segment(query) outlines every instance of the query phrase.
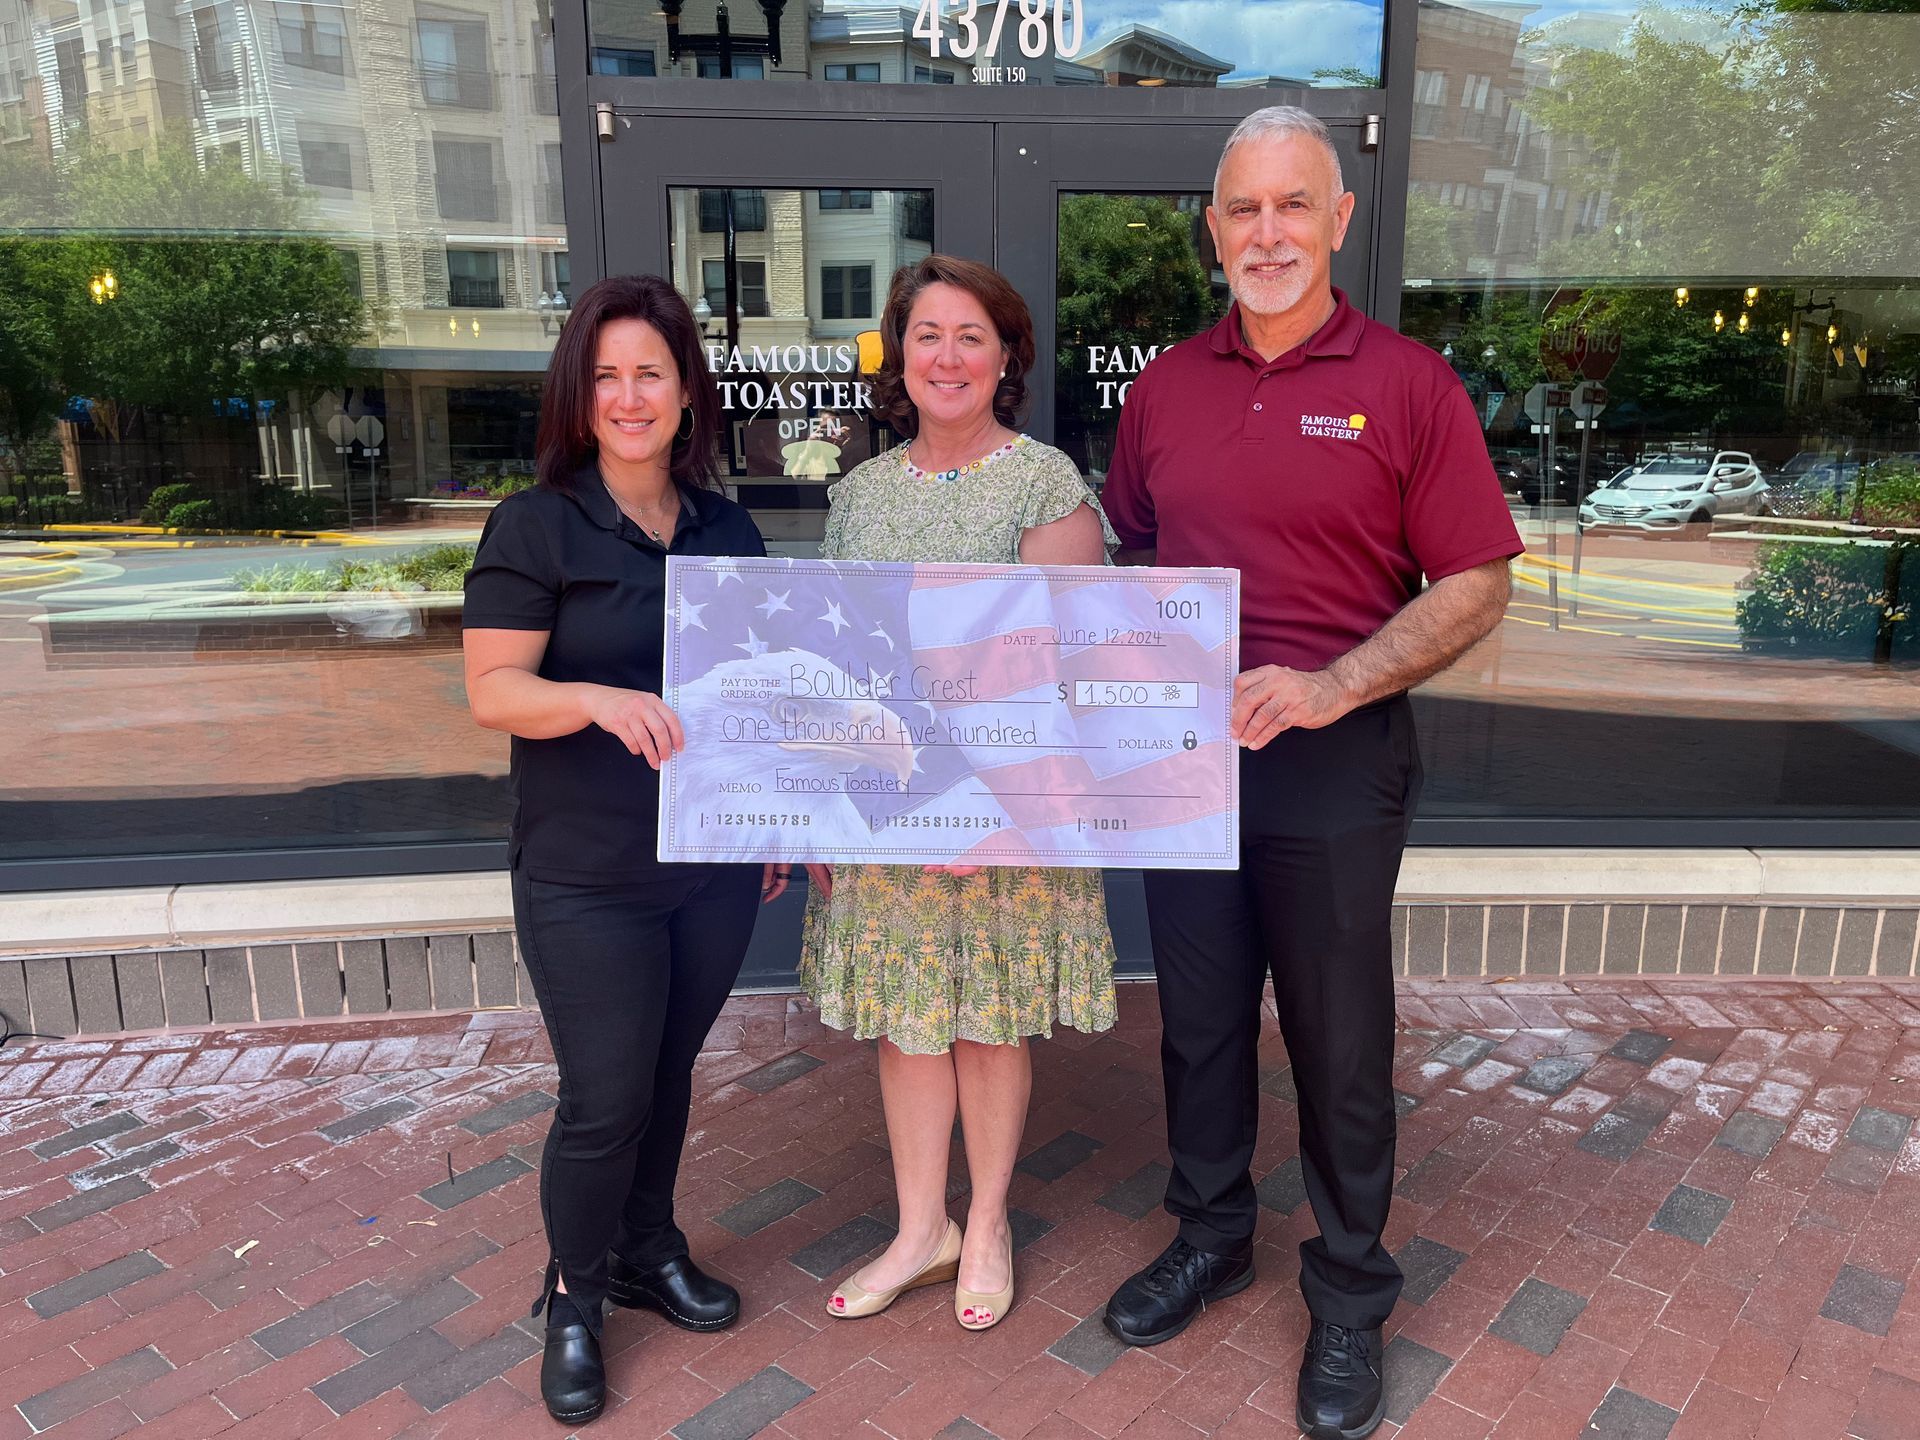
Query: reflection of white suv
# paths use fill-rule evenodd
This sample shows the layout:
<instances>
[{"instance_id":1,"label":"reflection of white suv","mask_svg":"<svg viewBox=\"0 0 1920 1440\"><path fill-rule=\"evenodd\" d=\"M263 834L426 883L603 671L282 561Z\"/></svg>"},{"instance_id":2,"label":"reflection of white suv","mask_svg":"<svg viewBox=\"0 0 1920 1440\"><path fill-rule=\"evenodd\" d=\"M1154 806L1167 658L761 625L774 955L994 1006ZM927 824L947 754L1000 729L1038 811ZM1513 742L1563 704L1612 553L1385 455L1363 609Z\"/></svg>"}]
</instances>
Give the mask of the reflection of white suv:
<instances>
[{"instance_id":1,"label":"reflection of white suv","mask_svg":"<svg viewBox=\"0 0 1920 1440\"><path fill-rule=\"evenodd\" d=\"M1579 523L1583 529L1616 529L1649 532L1705 533L1716 515L1758 513L1767 485L1750 453L1724 451L1711 455L1663 454L1622 472L1592 492L1580 506Z\"/></svg>"}]
</instances>

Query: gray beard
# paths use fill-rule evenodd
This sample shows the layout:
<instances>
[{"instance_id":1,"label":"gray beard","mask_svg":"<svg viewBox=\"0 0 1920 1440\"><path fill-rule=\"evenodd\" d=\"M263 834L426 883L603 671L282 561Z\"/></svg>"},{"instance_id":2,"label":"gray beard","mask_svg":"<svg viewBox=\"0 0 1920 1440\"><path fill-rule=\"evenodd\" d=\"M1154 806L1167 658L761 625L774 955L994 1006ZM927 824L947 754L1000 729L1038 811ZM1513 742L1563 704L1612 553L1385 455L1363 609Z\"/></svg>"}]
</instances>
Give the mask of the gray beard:
<instances>
[{"instance_id":1,"label":"gray beard","mask_svg":"<svg viewBox=\"0 0 1920 1440\"><path fill-rule=\"evenodd\" d=\"M1243 310L1259 315L1279 314L1291 309L1306 297L1312 286L1312 277L1297 267L1285 281L1249 280L1244 277L1234 277L1230 282L1230 292Z\"/></svg>"}]
</instances>

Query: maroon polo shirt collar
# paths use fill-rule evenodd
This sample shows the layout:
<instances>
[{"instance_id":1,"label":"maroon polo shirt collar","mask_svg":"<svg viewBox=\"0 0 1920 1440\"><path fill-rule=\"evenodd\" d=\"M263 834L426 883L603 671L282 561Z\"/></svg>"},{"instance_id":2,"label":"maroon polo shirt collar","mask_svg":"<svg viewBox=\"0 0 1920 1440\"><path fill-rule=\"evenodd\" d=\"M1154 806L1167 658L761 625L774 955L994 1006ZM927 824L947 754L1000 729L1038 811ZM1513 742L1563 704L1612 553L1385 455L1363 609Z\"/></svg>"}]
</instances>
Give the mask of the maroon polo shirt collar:
<instances>
[{"instance_id":1,"label":"maroon polo shirt collar","mask_svg":"<svg viewBox=\"0 0 1920 1440\"><path fill-rule=\"evenodd\" d=\"M1327 320L1300 345L1270 361L1246 345L1240 321L1240 308L1236 300L1225 317L1209 331L1209 346L1221 356L1239 354L1260 366L1290 361L1290 357L1352 356L1357 349L1365 322L1364 317L1351 306L1344 292L1337 287L1331 287L1336 308Z\"/></svg>"}]
</instances>

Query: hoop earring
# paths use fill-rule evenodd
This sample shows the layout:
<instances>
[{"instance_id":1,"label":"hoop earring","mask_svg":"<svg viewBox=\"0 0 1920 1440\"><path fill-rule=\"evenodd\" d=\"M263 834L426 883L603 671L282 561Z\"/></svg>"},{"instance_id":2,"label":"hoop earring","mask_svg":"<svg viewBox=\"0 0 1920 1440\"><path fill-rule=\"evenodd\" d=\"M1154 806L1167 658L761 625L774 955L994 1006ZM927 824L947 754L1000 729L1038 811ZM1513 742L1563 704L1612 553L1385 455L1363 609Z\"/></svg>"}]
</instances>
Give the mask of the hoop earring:
<instances>
[{"instance_id":1,"label":"hoop earring","mask_svg":"<svg viewBox=\"0 0 1920 1440\"><path fill-rule=\"evenodd\" d=\"M690 441L694 436L695 424L690 405L683 408L684 434L677 427L675 437L676 443Z\"/></svg>"}]
</instances>

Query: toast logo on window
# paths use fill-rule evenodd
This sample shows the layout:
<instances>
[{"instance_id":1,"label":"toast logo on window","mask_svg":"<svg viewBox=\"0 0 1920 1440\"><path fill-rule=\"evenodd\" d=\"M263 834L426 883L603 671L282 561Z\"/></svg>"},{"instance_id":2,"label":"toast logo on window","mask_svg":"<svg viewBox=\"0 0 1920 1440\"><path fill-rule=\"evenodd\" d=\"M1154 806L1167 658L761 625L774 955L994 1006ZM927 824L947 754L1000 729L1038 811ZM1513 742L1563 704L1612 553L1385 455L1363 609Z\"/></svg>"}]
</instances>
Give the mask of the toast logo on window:
<instances>
[{"instance_id":1,"label":"toast logo on window","mask_svg":"<svg viewBox=\"0 0 1920 1440\"><path fill-rule=\"evenodd\" d=\"M1366 427L1367 419L1363 414L1355 413L1345 417L1330 415L1302 415L1301 420L1301 433L1305 436L1354 440L1359 438Z\"/></svg>"}]
</instances>

